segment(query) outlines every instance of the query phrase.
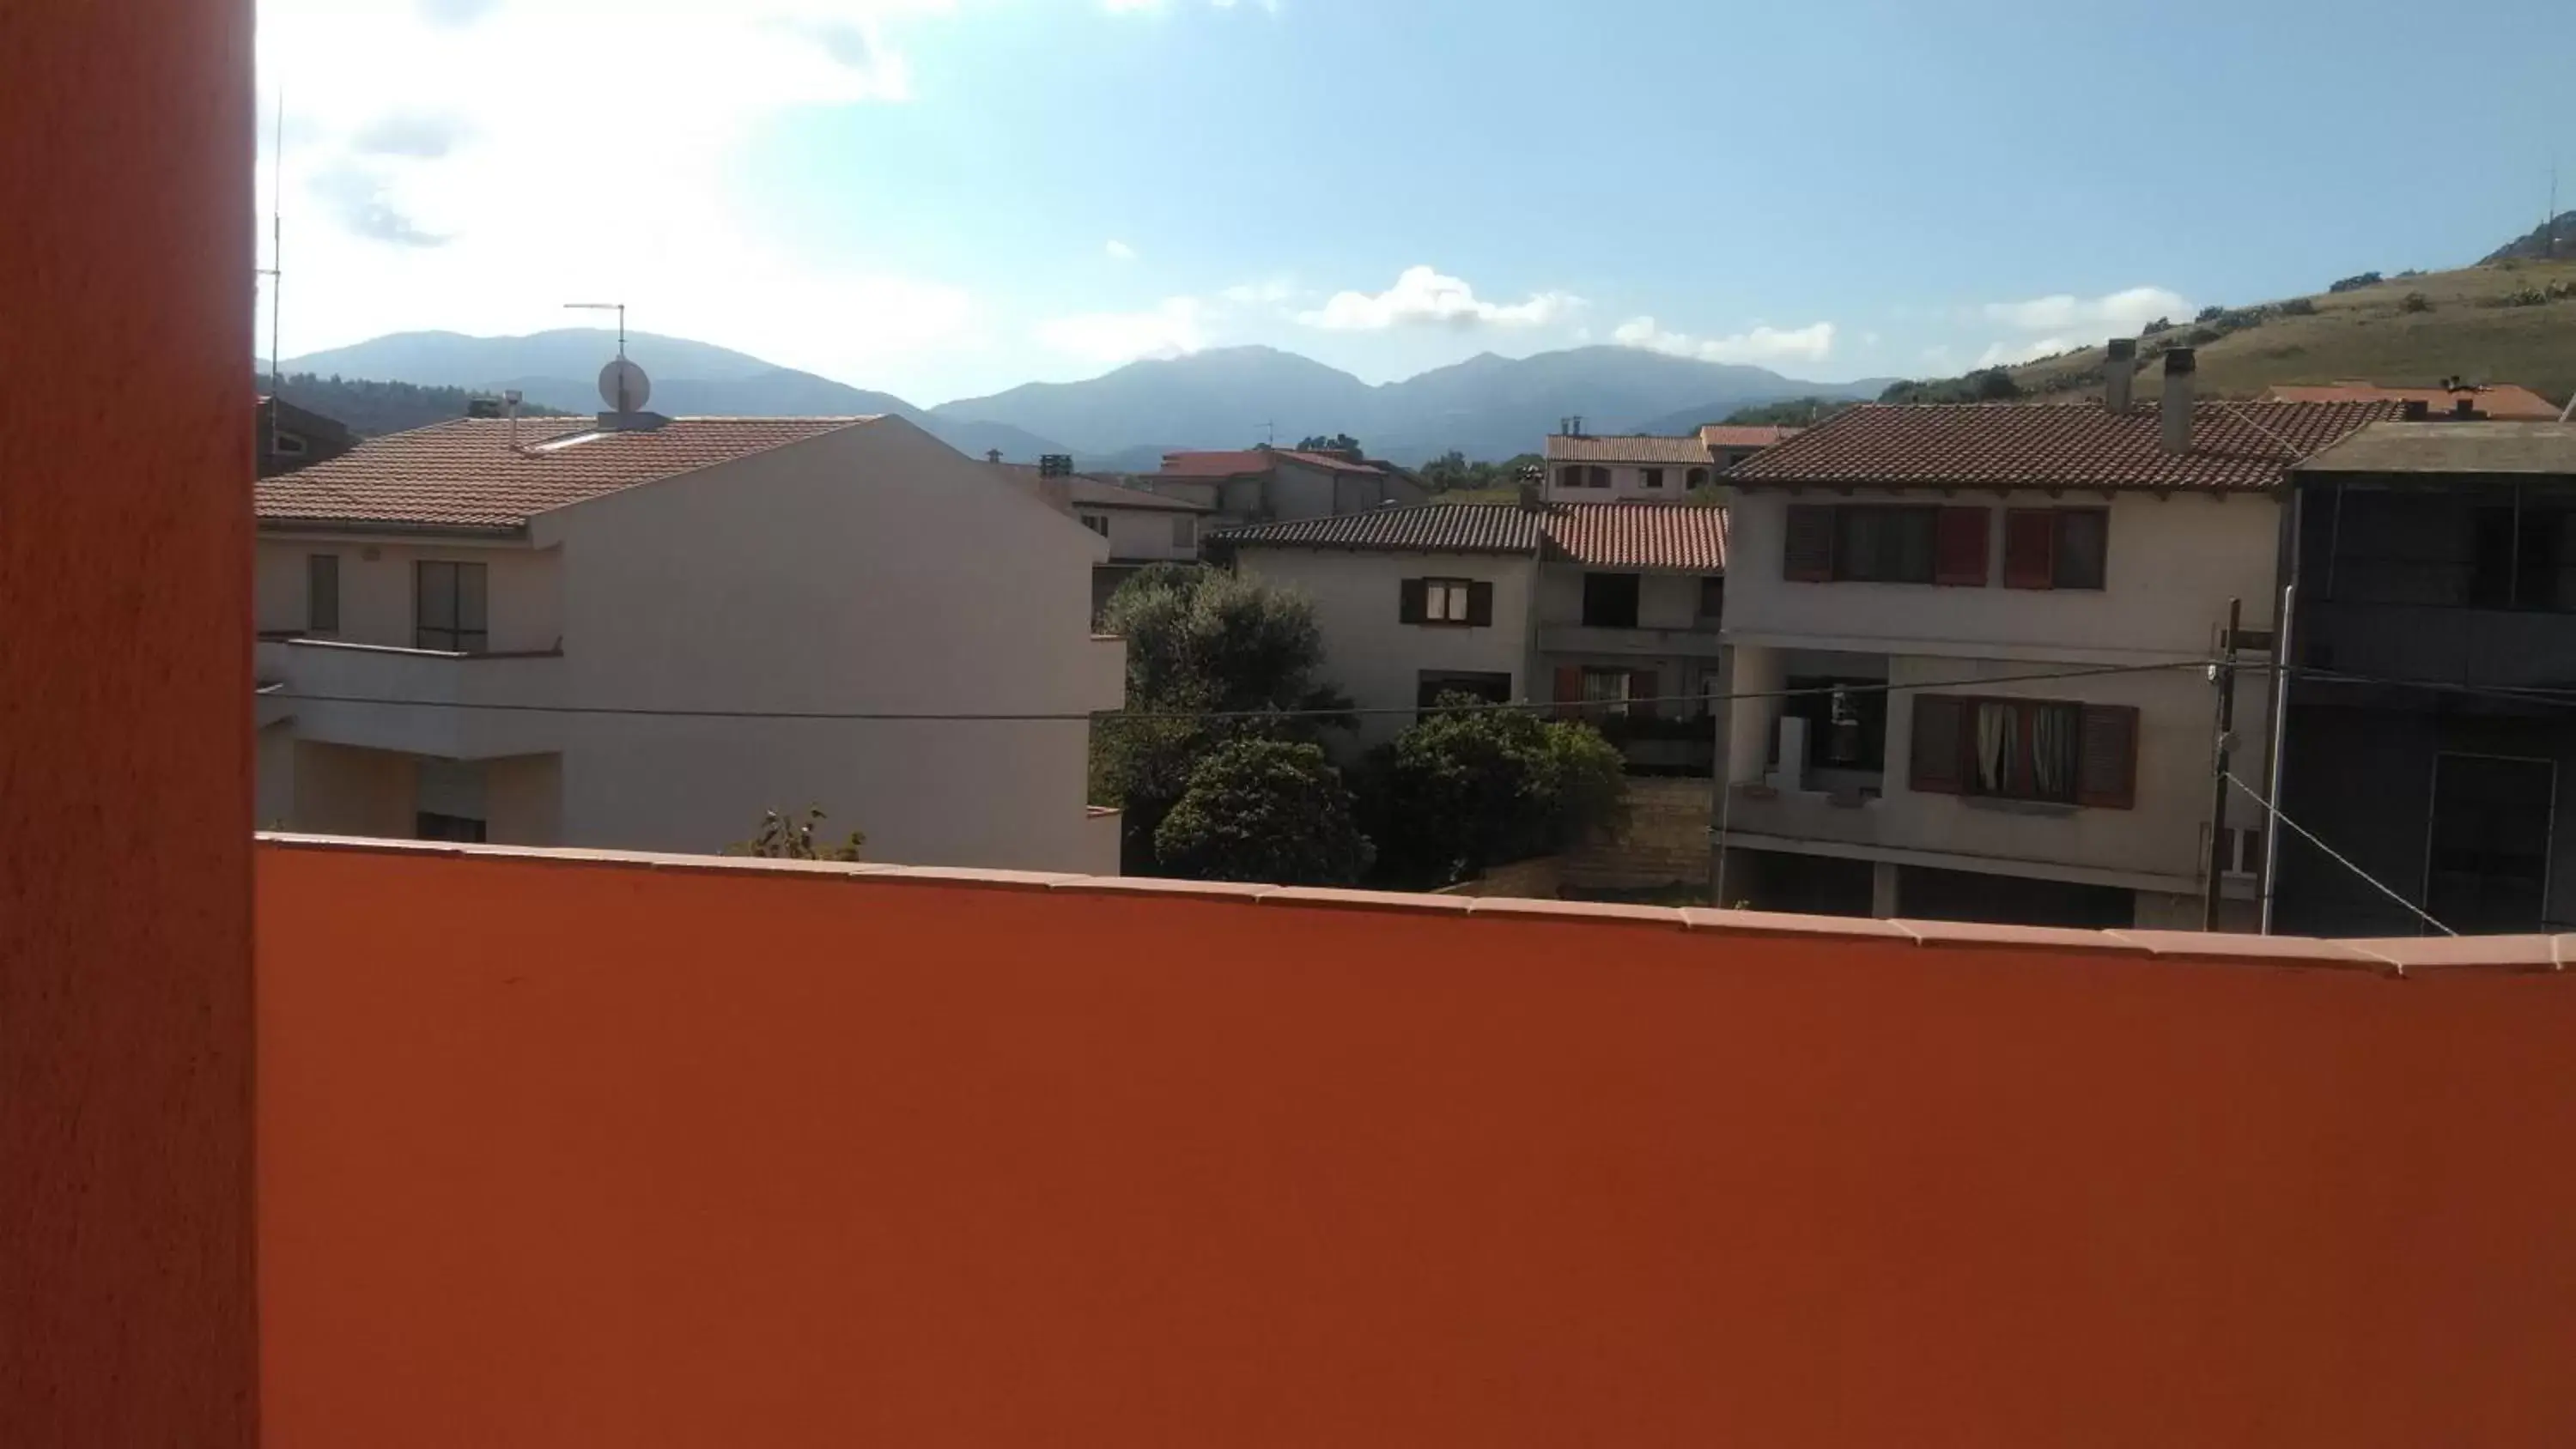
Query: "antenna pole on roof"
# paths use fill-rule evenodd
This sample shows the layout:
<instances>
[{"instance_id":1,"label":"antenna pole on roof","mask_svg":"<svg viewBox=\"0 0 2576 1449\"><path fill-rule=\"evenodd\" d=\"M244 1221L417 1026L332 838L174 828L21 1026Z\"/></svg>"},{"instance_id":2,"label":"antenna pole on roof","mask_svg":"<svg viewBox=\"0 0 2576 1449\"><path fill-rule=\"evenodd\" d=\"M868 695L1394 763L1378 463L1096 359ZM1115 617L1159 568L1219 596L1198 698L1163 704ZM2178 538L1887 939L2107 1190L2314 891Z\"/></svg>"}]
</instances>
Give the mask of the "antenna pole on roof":
<instances>
[{"instance_id":1,"label":"antenna pole on roof","mask_svg":"<svg viewBox=\"0 0 2576 1449\"><path fill-rule=\"evenodd\" d=\"M284 377L282 361L282 203L283 185L282 164L285 117L285 89L281 82L278 98L272 168L272 242L271 265L260 273L269 279L271 298L271 401L268 410L268 450L272 460L277 454L281 432L280 413Z\"/></svg>"},{"instance_id":2,"label":"antenna pole on roof","mask_svg":"<svg viewBox=\"0 0 2576 1449\"><path fill-rule=\"evenodd\" d=\"M567 310L590 310L615 311L617 318L617 357L622 361L626 354L626 305L622 302L578 302L563 304Z\"/></svg>"}]
</instances>

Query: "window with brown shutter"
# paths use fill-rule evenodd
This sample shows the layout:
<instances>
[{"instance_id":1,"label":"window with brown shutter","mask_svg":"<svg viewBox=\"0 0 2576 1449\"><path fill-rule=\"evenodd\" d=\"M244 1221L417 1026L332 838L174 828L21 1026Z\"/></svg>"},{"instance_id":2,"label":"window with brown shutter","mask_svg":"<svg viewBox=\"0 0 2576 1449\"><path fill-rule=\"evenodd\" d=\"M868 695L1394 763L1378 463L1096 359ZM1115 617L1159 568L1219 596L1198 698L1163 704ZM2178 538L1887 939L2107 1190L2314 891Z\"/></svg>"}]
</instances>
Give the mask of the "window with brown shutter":
<instances>
[{"instance_id":1,"label":"window with brown shutter","mask_svg":"<svg viewBox=\"0 0 2576 1449\"><path fill-rule=\"evenodd\" d=\"M2005 519L2004 585L2009 588L2048 589L2054 587L2054 557L2057 526L2053 509L2007 509Z\"/></svg>"},{"instance_id":2,"label":"window with brown shutter","mask_svg":"<svg viewBox=\"0 0 2576 1449\"><path fill-rule=\"evenodd\" d=\"M1786 511L1786 541L1784 555L1783 578L1792 581L1829 582L1833 578L1835 529L1834 510L1829 507L1814 505L1791 505Z\"/></svg>"},{"instance_id":3,"label":"window with brown shutter","mask_svg":"<svg viewBox=\"0 0 2576 1449\"><path fill-rule=\"evenodd\" d=\"M2055 544L2053 552L2052 587L2059 589L2103 590L2106 580L2108 510L2096 509L2068 509L2055 511Z\"/></svg>"},{"instance_id":4,"label":"window with brown shutter","mask_svg":"<svg viewBox=\"0 0 2576 1449\"><path fill-rule=\"evenodd\" d=\"M1425 622L1427 588L1427 579L1405 579L1400 582L1399 623L1418 624Z\"/></svg>"},{"instance_id":5,"label":"window with brown shutter","mask_svg":"<svg viewBox=\"0 0 2576 1449\"><path fill-rule=\"evenodd\" d=\"M1493 621L1493 601L1494 585L1487 581L1472 581L1469 586L1467 623L1472 626L1490 626Z\"/></svg>"},{"instance_id":6,"label":"window with brown shutter","mask_svg":"<svg viewBox=\"0 0 2576 1449\"><path fill-rule=\"evenodd\" d=\"M1936 526L1935 571L1934 582L1939 585L1983 587L1988 581L1990 510L1982 507L1953 506L1940 508Z\"/></svg>"},{"instance_id":7,"label":"window with brown shutter","mask_svg":"<svg viewBox=\"0 0 2576 1449\"><path fill-rule=\"evenodd\" d=\"M1966 756L1962 725L1968 701L1954 696L1924 694L1914 697L1909 785L1915 791L1957 793L1963 791L1963 768Z\"/></svg>"},{"instance_id":8,"label":"window with brown shutter","mask_svg":"<svg viewBox=\"0 0 2576 1449\"><path fill-rule=\"evenodd\" d=\"M2081 708L2081 731L2078 758L2077 802L2082 805L2124 809L2134 808L2139 711L2135 707L2087 704Z\"/></svg>"}]
</instances>

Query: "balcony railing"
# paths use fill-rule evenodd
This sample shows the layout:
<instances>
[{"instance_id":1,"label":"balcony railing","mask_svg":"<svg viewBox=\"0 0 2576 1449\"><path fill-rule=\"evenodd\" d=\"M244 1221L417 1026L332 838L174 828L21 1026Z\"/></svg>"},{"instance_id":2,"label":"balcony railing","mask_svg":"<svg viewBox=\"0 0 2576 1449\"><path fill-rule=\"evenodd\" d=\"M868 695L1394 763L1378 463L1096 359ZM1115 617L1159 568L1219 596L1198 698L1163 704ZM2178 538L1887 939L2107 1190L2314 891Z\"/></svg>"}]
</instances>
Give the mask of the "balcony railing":
<instances>
[{"instance_id":1,"label":"balcony railing","mask_svg":"<svg viewBox=\"0 0 2576 1449\"><path fill-rule=\"evenodd\" d=\"M1720 656L1725 642L1713 621L1707 627L1682 628L1616 627L1567 622L1542 622L1539 632L1541 650L1549 652L1642 657L1684 656L1714 658Z\"/></svg>"}]
</instances>

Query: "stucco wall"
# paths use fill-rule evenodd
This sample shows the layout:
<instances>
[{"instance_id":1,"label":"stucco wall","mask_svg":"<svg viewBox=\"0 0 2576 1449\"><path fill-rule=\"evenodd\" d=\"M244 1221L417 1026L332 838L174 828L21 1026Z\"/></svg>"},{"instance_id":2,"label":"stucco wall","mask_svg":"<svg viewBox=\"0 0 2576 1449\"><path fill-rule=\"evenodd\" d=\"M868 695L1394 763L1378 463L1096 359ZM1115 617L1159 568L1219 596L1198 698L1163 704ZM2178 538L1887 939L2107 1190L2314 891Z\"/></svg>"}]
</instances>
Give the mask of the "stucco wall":
<instances>
[{"instance_id":1,"label":"stucco wall","mask_svg":"<svg viewBox=\"0 0 2576 1449\"><path fill-rule=\"evenodd\" d=\"M1646 488L1643 475L1647 465L1629 464L1584 465L1605 468L1611 478L1609 488L1592 487L1566 488L1558 481L1565 464L1547 464L1545 490L1551 500L1573 502L1627 501L1678 502L1689 493L1688 477L1693 466L1701 469L1704 480L1715 475L1710 466L1677 463L1660 465L1662 480L1660 488Z\"/></svg>"},{"instance_id":2,"label":"stucco wall","mask_svg":"<svg viewBox=\"0 0 2576 1449\"><path fill-rule=\"evenodd\" d=\"M761 454L707 473L628 489L549 517L539 541L560 544L565 612L564 694L580 701L659 707L848 713L1077 714L1120 704L1123 646L1089 637L1090 570L1107 552L1099 537L902 421L886 420ZM562 838L572 844L710 852L751 835L765 809L824 808L833 830L864 829L873 860L1115 872L1085 820L1088 720L950 722L585 715L564 721Z\"/></svg>"},{"instance_id":3,"label":"stucco wall","mask_svg":"<svg viewBox=\"0 0 2576 1449\"><path fill-rule=\"evenodd\" d=\"M260 862L260 1199L269 1444L375 1446L1200 1444L2018 1446L2395 1449L2576 1440L2565 1365L2576 1350L2575 1078L2576 976L2418 968L2408 980L2291 942L2288 959L2154 957L2114 936L1957 930L1928 947L1894 924L1823 934L1717 914L1568 915L1565 905L1118 889L1012 889L951 880L266 847Z\"/></svg>"},{"instance_id":4,"label":"stucco wall","mask_svg":"<svg viewBox=\"0 0 2576 1449\"><path fill-rule=\"evenodd\" d=\"M339 558L340 628L328 637L347 642L410 648L416 643L415 564L424 559L484 564L486 571L487 610L491 652L530 652L554 649L564 642L560 560L557 552L516 545L414 543L362 538L267 534L261 538L256 555L259 627L264 633L308 628L308 557L319 553Z\"/></svg>"},{"instance_id":5,"label":"stucco wall","mask_svg":"<svg viewBox=\"0 0 2576 1449\"><path fill-rule=\"evenodd\" d=\"M1098 516L1108 525L1109 560L1115 561L1190 561L1199 555L1196 542L1199 516L1191 513L1145 509L1079 507L1077 517ZM1175 543L1174 520L1186 521L1190 526L1189 543Z\"/></svg>"},{"instance_id":6,"label":"stucco wall","mask_svg":"<svg viewBox=\"0 0 2576 1449\"><path fill-rule=\"evenodd\" d=\"M1326 648L1325 675L1363 707L1409 710L1416 705L1420 673L1428 670L1511 674L1515 698L1533 698L1527 651L1532 561L1517 556L1374 553L1244 547L1236 565L1243 575L1297 591L1312 602ZM1422 577L1460 578L1494 583L1493 623L1489 628L1399 623L1401 580ZM1361 749L1394 735L1412 722L1409 714L1363 716L1352 745Z\"/></svg>"},{"instance_id":7,"label":"stucco wall","mask_svg":"<svg viewBox=\"0 0 2576 1449\"><path fill-rule=\"evenodd\" d=\"M1640 577L1637 628L1692 629L1699 625L1698 609L1701 574L1642 573ZM1584 577L1589 572L1632 572L1617 570L1587 570L1576 566L1552 565L1544 569L1540 584L1540 619L1543 624L1580 625L1583 615Z\"/></svg>"},{"instance_id":8,"label":"stucco wall","mask_svg":"<svg viewBox=\"0 0 2576 1449\"><path fill-rule=\"evenodd\" d=\"M252 463L252 17L250 0L12 1L0 16L0 478L0 1388L0 1443L16 1446L164 1445L248 1449L259 1435L258 1352L252 1238L250 531Z\"/></svg>"},{"instance_id":9,"label":"stucco wall","mask_svg":"<svg viewBox=\"0 0 2576 1449\"><path fill-rule=\"evenodd\" d=\"M2036 591L2000 587L2004 507L2105 507L2101 494L1960 492L1947 499L1929 492L1792 494L1763 488L1731 498L1727 630L1733 640L1798 647L1977 656L2004 647L2038 656L2115 659L2138 655L2205 656L2234 596L2243 600L2245 628L2270 627L2280 511L2269 498L2118 494L2111 502L2105 589ZM1781 578L1786 510L1793 502L1835 505L1874 501L1972 505L1990 508L1989 587L1787 582Z\"/></svg>"}]
</instances>

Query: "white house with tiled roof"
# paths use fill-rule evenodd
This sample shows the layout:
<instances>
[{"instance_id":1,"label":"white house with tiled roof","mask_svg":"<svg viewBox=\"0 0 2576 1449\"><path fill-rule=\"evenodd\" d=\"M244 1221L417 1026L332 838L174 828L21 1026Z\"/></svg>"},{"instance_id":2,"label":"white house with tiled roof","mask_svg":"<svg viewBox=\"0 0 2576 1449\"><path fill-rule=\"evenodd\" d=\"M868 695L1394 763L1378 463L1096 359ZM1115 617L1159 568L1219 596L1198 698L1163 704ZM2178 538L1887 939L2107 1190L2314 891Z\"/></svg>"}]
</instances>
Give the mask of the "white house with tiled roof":
<instances>
[{"instance_id":1,"label":"white house with tiled roof","mask_svg":"<svg viewBox=\"0 0 2576 1449\"><path fill-rule=\"evenodd\" d=\"M1244 450L1195 450L1166 453L1158 472L1135 477L1138 488L1203 505L1222 523L1232 525L1339 515L1425 502L1427 491L1407 473L1349 452L1327 452L1264 447Z\"/></svg>"},{"instance_id":2,"label":"white house with tiled roof","mask_svg":"<svg viewBox=\"0 0 2576 1449\"><path fill-rule=\"evenodd\" d=\"M1722 509L1615 503L1537 503L1439 504L1225 530L1211 540L1243 573L1294 589L1313 601L1326 646L1326 674L1367 710L1356 743L1362 748L1394 735L1443 692L1582 706L1631 740L1632 759L1705 769L1716 727L1703 701L1722 690L1724 663L1719 629L1727 556L1727 521Z\"/></svg>"},{"instance_id":3,"label":"white house with tiled roof","mask_svg":"<svg viewBox=\"0 0 2576 1449\"><path fill-rule=\"evenodd\" d=\"M1545 498L1552 502L1679 502L1693 489L1709 485L1716 468L1709 448L1697 435L1676 437L1653 435L1600 436L1562 433L1546 437L1544 447Z\"/></svg>"},{"instance_id":4,"label":"white house with tiled roof","mask_svg":"<svg viewBox=\"0 0 2576 1449\"><path fill-rule=\"evenodd\" d=\"M1727 898L1788 910L2070 925L2199 925L2209 837L2215 700L2205 669L2234 598L2257 644L2273 629L2285 470L2299 458L2397 410L2394 404L2222 403L2192 400L2189 349L2173 350L2163 406L2130 407L2128 378L2114 377L2109 404L1856 407L1763 451L1724 476L1733 536L1726 629L1736 690L1721 828ZM2256 671L2237 695L2235 767L2249 781L2265 768L2267 674ZM2222 826L2230 870L2259 858L2259 809L2239 799ZM2251 903L2251 877L2223 880L2229 896Z\"/></svg>"},{"instance_id":5,"label":"white house with tiled roof","mask_svg":"<svg viewBox=\"0 0 2576 1449\"><path fill-rule=\"evenodd\" d=\"M830 833L864 830L871 860L1115 873L1118 822L1086 807L1087 714L1123 700L1123 644L1089 635L1089 581L1108 543L1026 489L897 418L733 419L631 415L586 419L464 419L370 441L342 457L258 484L259 815L266 826L344 834L711 853L753 834L766 810L824 809ZM1039 715L1041 720L957 720L956 715Z\"/></svg>"}]
</instances>

